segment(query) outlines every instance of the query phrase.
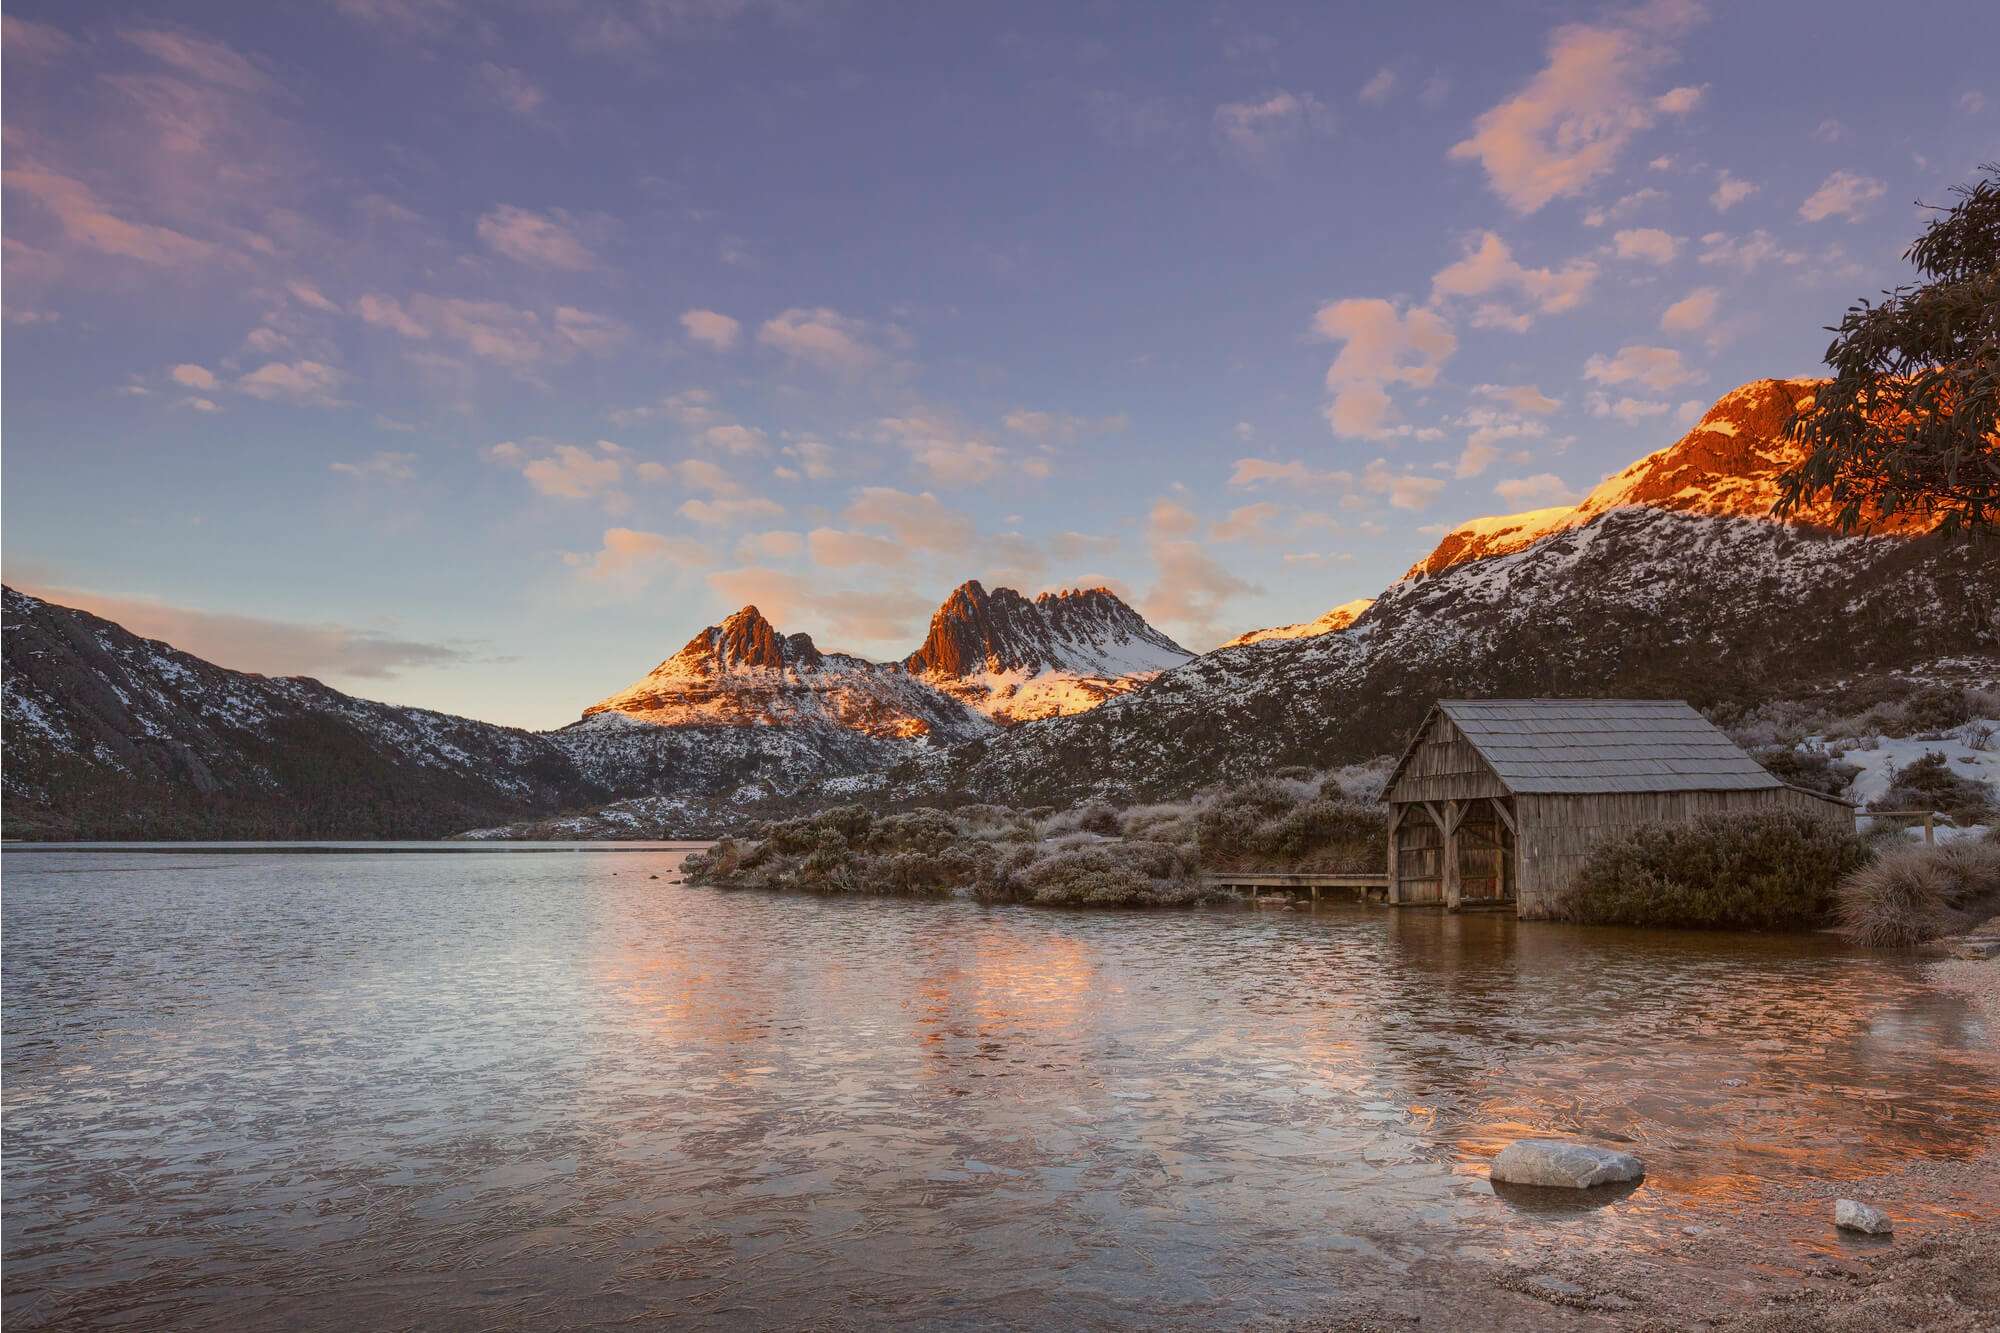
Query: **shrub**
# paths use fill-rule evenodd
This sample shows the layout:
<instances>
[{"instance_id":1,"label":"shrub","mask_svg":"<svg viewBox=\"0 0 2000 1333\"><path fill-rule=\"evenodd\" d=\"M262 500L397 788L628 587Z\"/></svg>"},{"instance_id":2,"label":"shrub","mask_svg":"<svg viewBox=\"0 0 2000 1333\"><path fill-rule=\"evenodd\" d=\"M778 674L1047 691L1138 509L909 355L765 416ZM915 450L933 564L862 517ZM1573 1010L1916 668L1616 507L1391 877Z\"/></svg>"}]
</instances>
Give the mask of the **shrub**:
<instances>
[{"instance_id":1,"label":"shrub","mask_svg":"<svg viewBox=\"0 0 2000 1333\"><path fill-rule=\"evenodd\" d=\"M1954 773L1942 752L1932 751L1891 774L1889 790L1871 806L1876 809L1921 809L1941 812L1960 822L1975 822L1992 811L1991 795L1984 784Z\"/></svg>"},{"instance_id":2,"label":"shrub","mask_svg":"<svg viewBox=\"0 0 2000 1333\"><path fill-rule=\"evenodd\" d=\"M1843 792L1861 770L1858 766L1836 761L1822 750L1804 750L1792 745L1778 745L1753 751L1753 757L1772 775L1791 785L1828 794Z\"/></svg>"},{"instance_id":3,"label":"shrub","mask_svg":"<svg viewBox=\"0 0 2000 1333\"><path fill-rule=\"evenodd\" d=\"M1150 880L1094 851L1076 851L1045 859L1029 867L1020 879L1030 901L1045 905L1112 906L1135 904L1147 896L1151 888Z\"/></svg>"},{"instance_id":4,"label":"shrub","mask_svg":"<svg viewBox=\"0 0 2000 1333\"><path fill-rule=\"evenodd\" d=\"M1796 811L1775 811L1746 815L1711 815L1691 822L1643 825L1594 848L1556 903L1556 914L1566 920L1597 924L1749 929L1792 929L1817 927L1829 918L1840 878L1866 863L1867 847L1858 836Z\"/></svg>"},{"instance_id":5,"label":"shrub","mask_svg":"<svg viewBox=\"0 0 2000 1333\"><path fill-rule=\"evenodd\" d=\"M1159 843L1139 843L1108 847L1089 847L1065 852L1033 862L1018 873L1016 880L1021 896L1036 904L1098 907L1176 905L1199 901L1204 894L1194 866L1182 849Z\"/></svg>"},{"instance_id":6,"label":"shrub","mask_svg":"<svg viewBox=\"0 0 2000 1333\"><path fill-rule=\"evenodd\" d=\"M1130 808L1121 815L1120 826L1122 836L1128 839L1144 839L1193 845L1198 838L1198 823L1195 810L1188 804L1157 804Z\"/></svg>"},{"instance_id":7,"label":"shrub","mask_svg":"<svg viewBox=\"0 0 2000 1333\"><path fill-rule=\"evenodd\" d=\"M958 826L948 814L936 809L922 808L906 814L887 817L877 821L871 826L868 844L872 850L889 851L912 851L935 853L956 842L961 835Z\"/></svg>"},{"instance_id":8,"label":"shrub","mask_svg":"<svg viewBox=\"0 0 2000 1333\"><path fill-rule=\"evenodd\" d=\"M1845 877L1839 888L1839 917L1860 942L1877 945L1905 946L1964 931L2000 911L2000 843L1962 840L1935 847L1899 846Z\"/></svg>"},{"instance_id":9,"label":"shrub","mask_svg":"<svg viewBox=\"0 0 2000 1333\"><path fill-rule=\"evenodd\" d=\"M1373 869L1385 862L1387 820L1381 809L1347 801L1320 797L1299 805L1262 825L1251 838L1251 849L1266 857L1295 863L1313 859L1338 861L1345 867Z\"/></svg>"},{"instance_id":10,"label":"shrub","mask_svg":"<svg viewBox=\"0 0 2000 1333\"><path fill-rule=\"evenodd\" d=\"M1071 831L1087 832L1104 837L1116 837L1120 835L1120 823L1118 813L1106 802L1092 801L1057 815L1047 821L1043 830L1045 835L1052 836Z\"/></svg>"},{"instance_id":11,"label":"shrub","mask_svg":"<svg viewBox=\"0 0 2000 1333\"><path fill-rule=\"evenodd\" d=\"M1972 718L1971 705L1964 689L1943 685L1927 685L1914 691L1902 701L1903 719L1906 726L1912 731L1941 731L1961 725Z\"/></svg>"},{"instance_id":12,"label":"shrub","mask_svg":"<svg viewBox=\"0 0 2000 1333\"><path fill-rule=\"evenodd\" d=\"M811 822L814 828L820 830L832 830L841 836L846 842L859 845L865 840L873 824L873 815L865 808L858 805L846 805L827 809L814 816Z\"/></svg>"}]
</instances>

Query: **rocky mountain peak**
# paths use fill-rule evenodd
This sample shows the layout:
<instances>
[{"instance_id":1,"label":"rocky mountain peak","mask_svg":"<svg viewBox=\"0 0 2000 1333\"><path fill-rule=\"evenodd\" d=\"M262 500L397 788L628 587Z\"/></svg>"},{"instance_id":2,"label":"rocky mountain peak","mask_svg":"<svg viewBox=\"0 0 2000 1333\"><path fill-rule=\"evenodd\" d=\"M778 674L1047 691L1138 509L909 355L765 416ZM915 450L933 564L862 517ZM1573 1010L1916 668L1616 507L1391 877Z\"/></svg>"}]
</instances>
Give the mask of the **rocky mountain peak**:
<instances>
[{"instance_id":1,"label":"rocky mountain peak","mask_svg":"<svg viewBox=\"0 0 2000 1333\"><path fill-rule=\"evenodd\" d=\"M655 672L678 668L683 672L706 675L738 669L784 670L789 667L814 668L824 659L808 634L801 633L785 636L774 627L753 604L727 617L721 624L705 628Z\"/></svg>"},{"instance_id":2,"label":"rocky mountain peak","mask_svg":"<svg viewBox=\"0 0 2000 1333\"><path fill-rule=\"evenodd\" d=\"M1521 550L1551 533L1577 528L1612 510L1639 507L1718 517L1769 520L1778 495L1777 477L1799 459L1799 446L1784 437L1784 425L1794 411L1810 411L1821 379L1756 380L1721 397L1677 443L1652 453L1601 483L1581 503L1509 515L1474 519L1448 532L1433 552L1404 576L1433 575L1462 563ZM1877 532L1909 535L1928 530L1935 523L1915 515L1904 515L1872 527ZM1831 523L1832 506L1805 508L1797 520L1808 525Z\"/></svg>"},{"instance_id":3,"label":"rocky mountain peak","mask_svg":"<svg viewBox=\"0 0 2000 1333\"><path fill-rule=\"evenodd\" d=\"M1035 605L1011 588L999 588L990 593L976 580L969 580L953 591L933 615L925 643L903 663L906 669L919 676L960 677L987 670L1003 671L1024 665L1044 627Z\"/></svg>"},{"instance_id":4,"label":"rocky mountain peak","mask_svg":"<svg viewBox=\"0 0 2000 1333\"><path fill-rule=\"evenodd\" d=\"M1106 587L1043 592L1032 601L1010 588L985 589L976 579L958 587L934 613L924 645L902 662L903 669L999 721L1012 722L1083 710L1133 689L1192 656Z\"/></svg>"},{"instance_id":5,"label":"rocky mountain peak","mask_svg":"<svg viewBox=\"0 0 2000 1333\"><path fill-rule=\"evenodd\" d=\"M961 679L981 674L1023 673L1032 675L1048 671L1084 671L1101 675L1105 650L1136 644L1172 659L1153 666L1156 670L1191 656L1109 590L1101 587L1044 592L1032 602L1015 590L1002 587L989 592L974 579L956 589L933 616L925 644L903 662L906 669L927 679Z\"/></svg>"}]
</instances>

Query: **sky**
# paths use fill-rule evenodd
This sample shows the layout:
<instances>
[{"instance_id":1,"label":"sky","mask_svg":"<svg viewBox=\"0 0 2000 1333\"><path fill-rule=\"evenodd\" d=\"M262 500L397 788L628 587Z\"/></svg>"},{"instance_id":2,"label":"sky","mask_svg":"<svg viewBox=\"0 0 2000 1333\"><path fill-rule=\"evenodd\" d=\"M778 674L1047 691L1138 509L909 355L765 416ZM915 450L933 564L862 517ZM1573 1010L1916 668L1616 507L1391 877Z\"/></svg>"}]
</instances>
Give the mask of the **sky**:
<instances>
[{"instance_id":1,"label":"sky","mask_svg":"<svg viewBox=\"0 0 2000 1333\"><path fill-rule=\"evenodd\" d=\"M1193 650L1380 591L1465 519L1564 503L1683 432L1721 393L1756 377L1813 374L1844 308L1912 276L1900 257L1934 204L2000 154L2000 8L1989 1L1869 3L1328 5L1067 3L978 6L785 0L339 0L269 5L10 0L4 19L4 399L4 577L238 669L312 675L357 694L535 728L565 724L746 602L825 647L886 659L914 651L937 604L966 578L1025 592L1105 584Z\"/></svg>"}]
</instances>

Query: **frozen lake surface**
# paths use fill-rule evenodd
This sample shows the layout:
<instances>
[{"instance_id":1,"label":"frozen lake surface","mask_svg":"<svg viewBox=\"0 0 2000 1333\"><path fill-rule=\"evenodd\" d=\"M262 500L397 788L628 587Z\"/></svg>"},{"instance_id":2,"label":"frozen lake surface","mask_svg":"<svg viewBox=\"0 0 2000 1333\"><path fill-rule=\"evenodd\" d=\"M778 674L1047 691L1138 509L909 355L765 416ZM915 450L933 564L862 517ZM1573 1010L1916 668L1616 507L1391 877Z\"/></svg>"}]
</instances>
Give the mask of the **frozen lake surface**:
<instances>
[{"instance_id":1,"label":"frozen lake surface","mask_svg":"<svg viewBox=\"0 0 2000 1333\"><path fill-rule=\"evenodd\" d=\"M1225 1325L1325 1310L1329 1296L1391 1281L1434 1256L1506 1256L1534 1238L1616 1249L1668 1233L1705 1208L1766 1205L1772 1182L1851 1178L1981 1151L2000 1123L1995 1037L1961 999L1926 986L1917 962L1856 951L1830 938L1641 934L1362 907L1101 914L896 900L716 893L677 883L681 849L597 847L546 855L270 850L16 851L4 854L4 1245L9 1328L679 1327L1136 1328ZM1644 1186L1592 1211L1556 1212L1493 1193L1484 1163L1510 1139L1574 1135L1637 1150L1652 1168ZM1771 1242L1807 1246L1826 1231L1821 1204L1800 1204Z\"/></svg>"}]
</instances>

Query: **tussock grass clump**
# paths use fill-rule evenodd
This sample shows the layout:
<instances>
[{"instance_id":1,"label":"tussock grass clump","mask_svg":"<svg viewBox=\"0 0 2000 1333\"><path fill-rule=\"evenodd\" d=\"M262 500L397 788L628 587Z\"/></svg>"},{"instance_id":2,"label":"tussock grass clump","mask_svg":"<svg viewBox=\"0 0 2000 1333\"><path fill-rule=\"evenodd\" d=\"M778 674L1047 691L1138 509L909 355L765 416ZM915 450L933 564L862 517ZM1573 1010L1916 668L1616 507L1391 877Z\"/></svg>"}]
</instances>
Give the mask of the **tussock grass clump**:
<instances>
[{"instance_id":1,"label":"tussock grass clump","mask_svg":"<svg viewBox=\"0 0 2000 1333\"><path fill-rule=\"evenodd\" d=\"M1746 815L1712 815L1691 822L1643 825L1595 847L1555 905L1561 919L1592 924L1769 930L1814 928L1830 919L1841 878L1868 863L1868 845L1856 835L1795 811L1777 811Z\"/></svg>"},{"instance_id":2,"label":"tussock grass clump","mask_svg":"<svg viewBox=\"0 0 2000 1333\"><path fill-rule=\"evenodd\" d=\"M1838 916L1860 942L1874 945L1906 946L1965 931L2000 912L2000 845L1989 841L1961 840L1940 846L1900 846L1887 851L1875 861L1849 874L1838 887Z\"/></svg>"}]
</instances>

